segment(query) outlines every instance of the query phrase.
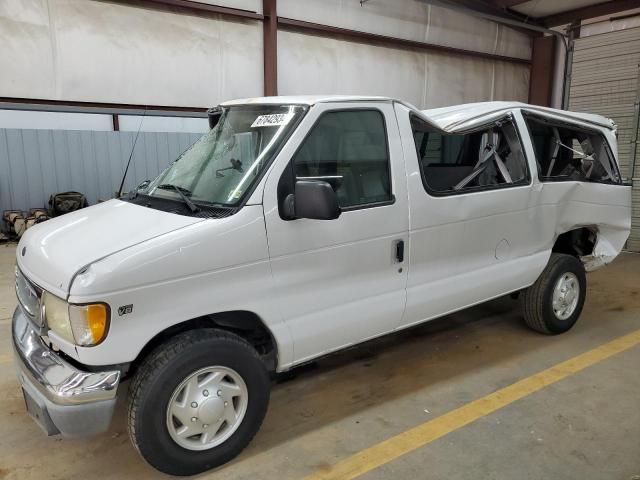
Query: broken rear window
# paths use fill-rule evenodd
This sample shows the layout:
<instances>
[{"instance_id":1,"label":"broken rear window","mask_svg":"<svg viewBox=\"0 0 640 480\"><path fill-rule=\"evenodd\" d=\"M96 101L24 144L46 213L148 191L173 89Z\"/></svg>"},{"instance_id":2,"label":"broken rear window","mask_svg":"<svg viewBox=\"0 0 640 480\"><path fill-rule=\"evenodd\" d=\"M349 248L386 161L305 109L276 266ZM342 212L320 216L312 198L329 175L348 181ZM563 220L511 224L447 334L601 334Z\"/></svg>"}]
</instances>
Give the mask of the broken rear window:
<instances>
[{"instance_id":1,"label":"broken rear window","mask_svg":"<svg viewBox=\"0 0 640 480\"><path fill-rule=\"evenodd\" d=\"M529 174L520 139L514 124L509 117L472 132L456 134L444 133L436 130L417 117L412 117L411 121L415 145L417 151L424 187L431 193L437 195L446 195L495 188L501 188L529 183Z\"/></svg>"},{"instance_id":2,"label":"broken rear window","mask_svg":"<svg viewBox=\"0 0 640 480\"><path fill-rule=\"evenodd\" d=\"M591 130L550 121L536 116L525 115L525 119L529 129L535 153L539 176L541 181L574 181L612 183L621 183L620 175L612 153L604 135L596 130Z\"/></svg>"}]
</instances>

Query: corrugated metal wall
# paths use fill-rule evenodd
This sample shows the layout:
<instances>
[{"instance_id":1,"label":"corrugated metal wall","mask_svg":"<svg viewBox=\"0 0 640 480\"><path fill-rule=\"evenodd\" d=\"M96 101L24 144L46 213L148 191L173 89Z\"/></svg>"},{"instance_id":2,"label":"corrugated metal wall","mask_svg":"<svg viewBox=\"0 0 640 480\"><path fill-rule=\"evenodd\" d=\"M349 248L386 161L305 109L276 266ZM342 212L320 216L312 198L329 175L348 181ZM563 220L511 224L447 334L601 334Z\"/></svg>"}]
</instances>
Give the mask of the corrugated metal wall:
<instances>
[{"instance_id":1,"label":"corrugated metal wall","mask_svg":"<svg viewBox=\"0 0 640 480\"><path fill-rule=\"evenodd\" d=\"M614 119L618 126L618 139L619 157L623 176L630 179L632 174L631 169L635 151L636 163L633 193L632 232L626 248L634 251L640 251L640 169L638 165L640 158L640 148L636 140L638 133L638 107L640 103L640 28L630 28L625 30L599 34L576 40L573 60L569 108L572 110L598 113Z\"/></svg>"},{"instance_id":2,"label":"corrugated metal wall","mask_svg":"<svg viewBox=\"0 0 640 480\"><path fill-rule=\"evenodd\" d=\"M84 193L90 204L113 197L119 185L136 136L136 132L121 132L0 129L0 213L7 209L27 210L31 208L47 206L49 197L52 193L74 190ZM141 132L136 143L131 165L125 186L125 192L145 180L153 178L182 152L200 137L200 133L161 133Z\"/></svg>"}]
</instances>

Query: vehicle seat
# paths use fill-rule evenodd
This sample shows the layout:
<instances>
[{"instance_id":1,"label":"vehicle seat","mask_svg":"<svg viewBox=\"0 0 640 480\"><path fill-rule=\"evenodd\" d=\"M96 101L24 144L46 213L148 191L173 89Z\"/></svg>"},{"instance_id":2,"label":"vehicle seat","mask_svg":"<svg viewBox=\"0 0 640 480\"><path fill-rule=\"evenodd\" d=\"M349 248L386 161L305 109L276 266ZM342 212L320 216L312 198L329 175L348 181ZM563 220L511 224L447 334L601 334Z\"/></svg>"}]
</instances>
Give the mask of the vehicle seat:
<instances>
[{"instance_id":1,"label":"vehicle seat","mask_svg":"<svg viewBox=\"0 0 640 480\"><path fill-rule=\"evenodd\" d=\"M438 163L432 163L423 167L424 171L424 176L427 180L428 186L432 189L440 192L450 190L471 173L474 167L467 165L448 164Z\"/></svg>"},{"instance_id":2,"label":"vehicle seat","mask_svg":"<svg viewBox=\"0 0 640 480\"><path fill-rule=\"evenodd\" d=\"M365 131L345 132L341 137L338 152L338 157L345 171L345 179L339 190L350 190L342 192L338 191L338 196L348 199L348 204L370 203L389 199L390 189L388 158L385 140L383 138L377 139L370 138ZM347 170L351 173L347 182Z\"/></svg>"}]
</instances>

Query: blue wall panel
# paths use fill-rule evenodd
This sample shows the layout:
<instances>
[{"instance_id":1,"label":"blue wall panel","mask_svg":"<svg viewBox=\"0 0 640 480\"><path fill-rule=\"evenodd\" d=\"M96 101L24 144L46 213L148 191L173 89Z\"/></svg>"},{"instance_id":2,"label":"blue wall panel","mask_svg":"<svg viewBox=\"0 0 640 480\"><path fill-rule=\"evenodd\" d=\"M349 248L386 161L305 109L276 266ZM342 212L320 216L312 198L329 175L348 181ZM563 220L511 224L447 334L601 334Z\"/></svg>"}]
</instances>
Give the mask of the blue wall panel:
<instances>
[{"instance_id":1,"label":"blue wall panel","mask_svg":"<svg viewBox=\"0 0 640 480\"><path fill-rule=\"evenodd\" d=\"M136 136L136 132L0 129L0 214L7 209L27 210L38 207L47 207L49 196L55 193L72 190L79 191L85 194L90 204L113 197L118 188ZM138 137L124 190L127 191L146 179L152 179L200 137L201 133L167 133L141 132Z\"/></svg>"}]
</instances>

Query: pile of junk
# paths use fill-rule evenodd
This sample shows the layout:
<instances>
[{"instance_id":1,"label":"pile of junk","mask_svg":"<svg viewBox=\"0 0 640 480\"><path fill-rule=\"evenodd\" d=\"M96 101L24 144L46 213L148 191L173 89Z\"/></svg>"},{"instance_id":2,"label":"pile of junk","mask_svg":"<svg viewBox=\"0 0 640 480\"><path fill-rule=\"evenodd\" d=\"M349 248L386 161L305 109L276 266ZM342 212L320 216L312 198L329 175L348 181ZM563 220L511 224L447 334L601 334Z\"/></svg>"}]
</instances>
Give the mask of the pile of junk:
<instances>
[{"instance_id":1,"label":"pile of junk","mask_svg":"<svg viewBox=\"0 0 640 480\"><path fill-rule=\"evenodd\" d=\"M52 194L49 199L49 204L48 208L33 208L26 212L19 210L5 210L2 215L3 225L2 231L0 231L0 241L13 241L19 239L24 233L28 229L51 218L84 208L88 206L86 198L82 193L73 191Z\"/></svg>"}]
</instances>

